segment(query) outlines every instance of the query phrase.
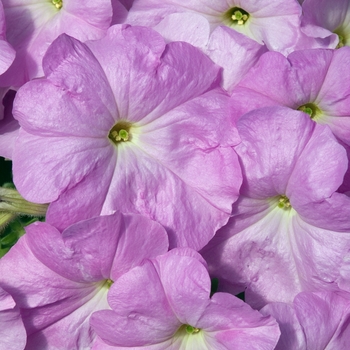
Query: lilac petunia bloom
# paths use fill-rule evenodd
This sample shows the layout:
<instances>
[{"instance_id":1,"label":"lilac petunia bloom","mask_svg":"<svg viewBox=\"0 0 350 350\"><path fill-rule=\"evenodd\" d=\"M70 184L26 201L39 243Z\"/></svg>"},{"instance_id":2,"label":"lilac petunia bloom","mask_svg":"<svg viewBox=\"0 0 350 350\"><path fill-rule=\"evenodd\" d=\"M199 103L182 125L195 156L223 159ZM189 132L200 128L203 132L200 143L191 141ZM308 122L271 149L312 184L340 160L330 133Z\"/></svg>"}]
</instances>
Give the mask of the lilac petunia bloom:
<instances>
[{"instance_id":1,"label":"lilac petunia bloom","mask_svg":"<svg viewBox=\"0 0 350 350\"><path fill-rule=\"evenodd\" d=\"M96 337L89 325L89 318L92 312L103 309L108 309L107 295L110 285L124 273L141 263L144 258L150 258L166 252L168 247L168 240L165 230L157 223L139 215L123 215L118 212L110 216L98 217L72 225L61 234L58 230L46 223L37 222L26 227L26 233L0 261L0 286L11 294L19 307L28 336L27 350L46 349L49 343L51 349L89 349Z\"/></svg>"},{"instance_id":2,"label":"lilac petunia bloom","mask_svg":"<svg viewBox=\"0 0 350 350\"><path fill-rule=\"evenodd\" d=\"M303 13L301 30L308 35L316 38L320 41L332 41L332 48L345 46L350 46L350 4L348 0L305 0L302 5Z\"/></svg>"},{"instance_id":3,"label":"lilac petunia bloom","mask_svg":"<svg viewBox=\"0 0 350 350\"><path fill-rule=\"evenodd\" d=\"M304 113L281 107L271 107L253 111L242 117L237 125L243 142L235 148L240 158L244 176L240 199L234 204L232 217L227 225L221 229L202 252L209 265L212 276L219 278L219 290L237 293L246 288L246 301L255 307L260 308L268 302L276 301L291 302L299 292L318 289L339 290L342 280L341 271L343 260L350 248L350 197L336 192L341 183L348 164L346 151L336 140L327 126L316 124Z\"/></svg>"},{"instance_id":4,"label":"lilac petunia bloom","mask_svg":"<svg viewBox=\"0 0 350 350\"><path fill-rule=\"evenodd\" d=\"M179 13L175 12L165 16L157 25L152 28L162 35L167 42L178 41L182 41L187 42L194 46L199 48L211 58L213 62L222 67L223 71L222 75L223 79L222 84L223 88L230 92L234 86L238 84L239 82L248 71L257 61L262 54L267 51L266 46L260 44L246 36L225 26L220 26L216 28L210 34L210 24L206 18L196 13L188 12L183 12ZM181 22L181 27L178 26Z\"/></svg>"},{"instance_id":5,"label":"lilac petunia bloom","mask_svg":"<svg viewBox=\"0 0 350 350\"><path fill-rule=\"evenodd\" d=\"M336 136L345 143L350 144L350 87L349 83L350 75L349 65L350 61L350 47L344 47L338 50L319 49L298 51L291 54L286 58L277 52L268 52L262 55L257 64L243 78L233 91L231 99L234 113L240 116L254 109L269 106L278 105L300 110L308 114L313 121L322 124L327 124Z\"/></svg>"},{"instance_id":6,"label":"lilac petunia bloom","mask_svg":"<svg viewBox=\"0 0 350 350\"><path fill-rule=\"evenodd\" d=\"M27 336L20 314L19 310L16 304L11 296L0 287L0 350L22 350L25 348Z\"/></svg>"},{"instance_id":7,"label":"lilac petunia bloom","mask_svg":"<svg viewBox=\"0 0 350 350\"><path fill-rule=\"evenodd\" d=\"M274 349L280 334L278 325L272 317L264 317L257 311L253 310L241 300L229 294L223 293L216 293L210 299L210 290L211 282L205 264L197 253L188 249L175 249L154 259L146 260L142 265L131 270L112 285L108 297L108 301L112 309L95 312L92 316L90 321L93 328L100 338L96 343L93 349L97 350L110 349L146 349L150 350L181 349L222 350L226 349L253 350L263 350Z\"/></svg>"},{"instance_id":8,"label":"lilac petunia bloom","mask_svg":"<svg viewBox=\"0 0 350 350\"><path fill-rule=\"evenodd\" d=\"M260 312L266 315L270 315L276 318L279 323L281 330L281 336L275 350L323 350L327 349L342 350L346 350L350 348L350 327L349 323L350 311L350 296L347 292L342 294L320 291L314 293L304 292L297 295L292 303L288 304L284 303L272 303L265 306Z\"/></svg>"},{"instance_id":9,"label":"lilac petunia bloom","mask_svg":"<svg viewBox=\"0 0 350 350\"><path fill-rule=\"evenodd\" d=\"M212 31L217 27L221 25L225 25L255 40L261 44L266 44L269 49L284 52L288 52L295 45L298 35L301 11L301 7L296 1L282 0L262 0L258 1L252 0L232 0L226 1L222 0L218 1L206 0L193 0L185 3L181 0L135 0L127 18L125 22L135 25L155 26L169 14L177 13L190 12L199 14L208 20ZM177 27L181 29L181 21Z\"/></svg>"},{"instance_id":10,"label":"lilac petunia bloom","mask_svg":"<svg viewBox=\"0 0 350 350\"><path fill-rule=\"evenodd\" d=\"M14 86L18 87L30 79L43 75L42 66L42 59L49 45L62 33L66 33L82 41L98 39L104 36L111 23L112 17L112 7L111 0L2 0L4 7L5 15L7 26L7 39L15 49L17 53L14 63L11 67L0 79L1 86Z\"/></svg>"},{"instance_id":11,"label":"lilac petunia bloom","mask_svg":"<svg viewBox=\"0 0 350 350\"><path fill-rule=\"evenodd\" d=\"M18 91L14 104L14 114L21 126L13 157L15 184L20 193L32 202L55 202L50 205L47 216L48 222L61 229L77 221L117 210L142 214L161 223L169 233L171 246L187 246L197 249L202 248L229 219L233 202L237 199L242 176L237 156L232 147L240 142L237 131L229 112L229 98L220 87L220 68L197 49L186 43L172 43L165 45L163 38L151 29L125 26L112 26L104 39L83 44L65 35L56 40L46 54L43 64L46 78L29 82Z\"/></svg>"}]
</instances>

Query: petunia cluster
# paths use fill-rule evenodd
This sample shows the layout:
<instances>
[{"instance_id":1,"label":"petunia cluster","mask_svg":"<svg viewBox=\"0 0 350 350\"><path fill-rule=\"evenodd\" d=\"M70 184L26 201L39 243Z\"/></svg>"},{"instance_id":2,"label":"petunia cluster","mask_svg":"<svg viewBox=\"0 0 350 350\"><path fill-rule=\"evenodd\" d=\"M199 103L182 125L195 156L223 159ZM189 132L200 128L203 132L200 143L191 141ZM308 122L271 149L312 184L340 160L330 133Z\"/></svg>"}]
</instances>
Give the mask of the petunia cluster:
<instances>
[{"instance_id":1,"label":"petunia cluster","mask_svg":"<svg viewBox=\"0 0 350 350\"><path fill-rule=\"evenodd\" d=\"M350 171L350 0L299 0L1 0L0 7L0 157L12 168L11 181L0 182L0 350L106 350L113 349L166 350L346 350L350 348Z\"/></svg>"}]
</instances>

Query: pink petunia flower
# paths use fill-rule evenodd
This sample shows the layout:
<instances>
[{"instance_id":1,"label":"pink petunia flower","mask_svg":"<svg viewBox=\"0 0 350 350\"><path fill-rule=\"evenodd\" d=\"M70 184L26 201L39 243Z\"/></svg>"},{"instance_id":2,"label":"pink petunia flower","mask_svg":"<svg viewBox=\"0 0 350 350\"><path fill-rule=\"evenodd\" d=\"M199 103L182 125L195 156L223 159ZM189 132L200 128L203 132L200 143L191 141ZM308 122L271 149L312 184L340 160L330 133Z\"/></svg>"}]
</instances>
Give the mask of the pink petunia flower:
<instances>
[{"instance_id":1,"label":"pink petunia flower","mask_svg":"<svg viewBox=\"0 0 350 350\"><path fill-rule=\"evenodd\" d=\"M150 260L146 260L143 265L132 269L112 285L108 297L108 301L112 309L95 312L91 318L91 325L100 338L92 349L98 350L107 349L146 349L150 350L181 349L221 350L225 349L250 350L265 350L274 349L280 334L278 325L272 317L264 317L257 311L253 310L241 300L229 294L223 293L216 293L210 299L210 289L211 283L205 264L200 256L193 251L181 249L175 249L166 254Z\"/></svg>"},{"instance_id":2,"label":"pink petunia flower","mask_svg":"<svg viewBox=\"0 0 350 350\"><path fill-rule=\"evenodd\" d=\"M241 185L241 172L236 153L232 147L240 141L229 111L228 97L220 87L220 68L197 49L186 43L171 43L166 46L162 37L151 29L125 26L112 26L104 39L83 44L65 35L56 40L46 54L43 64L46 78L29 82L18 91L14 104L14 115L21 126L13 157L15 184L20 193L31 202L51 202L47 216L48 222L61 229L77 221L101 214L109 214L116 210L143 214L165 226L169 234L171 246L188 246L198 250L209 241L217 230L227 222Z\"/></svg>"},{"instance_id":3,"label":"pink petunia flower","mask_svg":"<svg viewBox=\"0 0 350 350\"><path fill-rule=\"evenodd\" d=\"M210 24L206 18L199 14L190 12L175 12L167 15L156 25L151 27L163 36L166 42L179 41L187 42L194 46L199 48L210 57L212 61L223 68L222 77L223 78L222 87L230 92L234 86L238 84L239 82L249 70L257 61L262 54L267 51L267 47L232 29L226 26L218 26L210 33Z\"/></svg>"},{"instance_id":4,"label":"pink petunia flower","mask_svg":"<svg viewBox=\"0 0 350 350\"><path fill-rule=\"evenodd\" d=\"M168 243L166 232L159 224L139 215L123 215L118 212L110 216L98 217L73 225L61 233L49 224L38 222L26 227L26 233L0 261L0 286L10 293L20 310L28 336L26 350L48 349L89 349L96 337L89 325L89 319L92 312L103 309L108 309L107 295L110 285L131 268L141 263L144 258L154 257L167 251Z\"/></svg>"},{"instance_id":5,"label":"pink petunia flower","mask_svg":"<svg viewBox=\"0 0 350 350\"><path fill-rule=\"evenodd\" d=\"M15 61L11 67L0 79L0 86L14 86L18 87L27 81L36 77L43 75L42 64L42 59L49 45L62 33L66 33L82 41L97 39L103 37L110 25L112 17L112 6L110 0L87 0L83 1L77 0L2 0L4 8L7 27L6 35L9 42L17 52Z\"/></svg>"},{"instance_id":6,"label":"pink petunia flower","mask_svg":"<svg viewBox=\"0 0 350 350\"><path fill-rule=\"evenodd\" d=\"M309 36L317 38L320 41L328 41L332 42L332 48L346 46L350 46L350 9L348 0L334 0L330 1L326 0L305 0L302 5L303 13L301 30Z\"/></svg>"},{"instance_id":7,"label":"pink petunia flower","mask_svg":"<svg viewBox=\"0 0 350 350\"><path fill-rule=\"evenodd\" d=\"M268 52L262 55L257 64L251 69L234 89L231 98L233 111L238 117L254 109L269 106L278 105L300 110L308 114L313 121L322 124L327 124L336 136L345 143L350 144L350 87L348 82L350 78L349 64L350 60L350 47L344 47L338 50L328 50L324 49L306 50L294 52L286 58L277 52Z\"/></svg>"},{"instance_id":8,"label":"pink petunia flower","mask_svg":"<svg viewBox=\"0 0 350 350\"><path fill-rule=\"evenodd\" d=\"M243 142L235 148L241 160L244 178L239 200L234 204L232 217L227 225L221 229L202 252L209 265L212 276L218 278L220 290L238 293L246 288L246 301L255 307L260 308L268 302L276 301L291 302L299 292L318 289L337 290L341 288L341 270L343 260L350 248L350 197L336 192L343 180L344 174L348 166L346 151L336 140L327 126L313 123L306 114L281 107L271 107L253 111L242 117L238 123L238 128Z\"/></svg>"},{"instance_id":9,"label":"pink petunia flower","mask_svg":"<svg viewBox=\"0 0 350 350\"><path fill-rule=\"evenodd\" d=\"M309 292L303 292L299 294L294 298L293 303L288 304L284 303L272 303L265 306L260 312L265 315L270 315L277 319L279 323L281 331L281 336L275 350L303 350L307 349L318 350L332 349L337 350L345 350L350 348L350 328L349 324L350 310L350 295L347 293L336 293L321 291L313 293Z\"/></svg>"},{"instance_id":10,"label":"pink petunia flower","mask_svg":"<svg viewBox=\"0 0 350 350\"><path fill-rule=\"evenodd\" d=\"M255 40L261 44L266 44L269 49L284 52L288 52L295 44L297 40L300 22L301 6L296 1L282 0L262 0L258 1L250 0L228 0L230 1L193 0L185 3L181 0L135 0L127 18L125 22L135 25L155 26L169 14L189 12L199 14L208 20L212 31L218 26L225 25ZM182 31L181 26L181 20L179 20L178 26L178 30Z\"/></svg>"}]
</instances>

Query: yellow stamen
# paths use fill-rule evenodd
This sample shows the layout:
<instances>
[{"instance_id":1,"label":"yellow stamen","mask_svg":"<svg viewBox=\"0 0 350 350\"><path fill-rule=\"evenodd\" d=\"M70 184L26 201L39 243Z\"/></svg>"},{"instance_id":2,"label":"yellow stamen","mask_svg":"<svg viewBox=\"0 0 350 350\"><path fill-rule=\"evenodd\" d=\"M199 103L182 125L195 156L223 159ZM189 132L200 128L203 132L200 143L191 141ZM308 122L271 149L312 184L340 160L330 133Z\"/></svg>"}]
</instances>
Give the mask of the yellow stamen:
<instances>
[{"instance_id":1,"label":"yellow stamen","mask_svg":"<svg viewBox=\"0 0 350 350\"><path fill-rule=\"evenodd\" d=\"M189 325L187 325L186 328L186 332L189 334L195 334L200 332L200 329L195 327L193 327Z\"/></svg>"},{"instance_id":2,"label":"yellow stamen","mask_svg":"<svg viewBox=\"0 0 350 350\"><path fill-rule=\"evenodd\" d=\"M277 206L282 209L290 209L291 207L291 205L288 197L284 195L281 195L278 201L278 202Z\"/></svg>"},{"instance_id":3,"label":"yellow stamen","mask_svg":"<svg viewBox=\"0 0 350 350\"><path fill-rule=\"evenodd\" d=\"M244 25L245 23L249 18L249 13L242 9L237 7L236 7L229 9L224 15L224 21L227 22L228 25Z\"/></svg>"},{"instance_id":4,"label":"yellow stamen","mask_svg":"<svg viewBox=\"0 0 350 350\"><path fill-rule=\"evenodd\" d=\"M52 0L52 4L58 9L61 9L63 5L63 4L62 0Z\"/></svg>"},{"instance_id":5,"label":"yellow stamen","mask_svg":"<svg viewBox=\"0 0 350 350\"><path fill-rule=\"evenodd\" d=\"M126 121L121 120L116 124L113 127L110 131L108 136L111 141L116 145L122 142L130 141L132 137L130 132L131 130L132 124Z\"/></svg>"}]
</instances>

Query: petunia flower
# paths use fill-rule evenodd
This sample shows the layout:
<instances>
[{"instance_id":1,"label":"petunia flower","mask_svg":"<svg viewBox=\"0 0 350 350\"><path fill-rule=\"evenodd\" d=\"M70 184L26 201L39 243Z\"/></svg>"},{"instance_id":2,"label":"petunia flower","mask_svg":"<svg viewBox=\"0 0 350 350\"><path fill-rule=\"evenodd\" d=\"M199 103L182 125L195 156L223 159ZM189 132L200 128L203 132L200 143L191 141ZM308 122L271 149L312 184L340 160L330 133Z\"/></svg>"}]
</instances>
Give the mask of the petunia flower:
<instances>
[{"instance_id":1,"label":"petunia flower","mask_svg":"<svg viewBox=\"0 0 350 350\"><path fill-rule=\"evenodd\" d=\"M135 25L155 26L166 16L173 13L179 13L190 12L199 14L208 20L212 31L219 26L225 25L255 40L261 44L265 43L270 50L280 51L286 53L291 50L297 40L300 23L301 7L296 1L282 0L275 1L271 0L253 1L255 0L231 0L227 1L195 0L185 3L180 0L135 0L127 18L125 22ZM180 21L178 26L178 30L182 31Z\"/></svg>"},{"instance_id":2,"label":"petunia flower","mask_svg":"<svg viewBox=\"0 0 350 350\"><path fill-rule=\"evenodd\" d=\"M267 47L232 29L226 26L218 26L211 33L210 24L206 18L199 14L190 12L175 12L167 15L156 25L151 27L163 36L166 42L179 41L187 42L200 49L210 57L212 61L223 68L222 77L222 87L230 92L234 86L238 84L239 82L249 70L257 61L262 54L267 51Z\"/></svg>"},{"instance_id":3,"label":"petunia flower","mask_svg":"<svg viewBox=\"0 0 350 350\"><path fill-rule=\"evenodd\" d=\"M264 317L257 311L253 310L241 300L229 294L223 293L216 293L210 299L210 290L211 282L205 265L199 255L188 249L174 249L168 253L146 261L142 265L131 270L122 276L111 287L107 298L112 310L102 310L94 313L91 318L91 324L99 337L93 349L97 350L108 349L144 349L153 350L178 349L185 350L199 349L203 350L208 349L266 350L274 348L279 337L279 327L272 317Z\"/></svg>"},{"instance_id":4,"label":"petunia flower","mask_svg":"<svg viewBox=\"0 0 350 350\"><path fill-rule=\"evenodd\" d=\"M231 99L233 111L238 117L254 109L269 106L279 105L302 111L309 115L312 120L321 124L327 124L336 136L345 143L350 144L350 108L349 97L350 88L348 82L350 78L350 71L348 67L350 60L350 47L344 47L338 50L317 49L313 50L305 50L294 52L286 58L277 52L268 52L262 55L256 65L250 70L233 90Z\"/></svg>"},{"instance_id":5,"label":"petunia flower","mask_svg":"<svg viewBox=\"0 0 350 350\"><path fill-rule=\"evenodd\" d=\"M0 350L22 350L25 348L27 336L18 307L17 307L15 302L11 296L1 288L0 289Z\"/></svg>"},{"instance_id":6,"label":"petunia flower","mask_svg":"<svg viewBox=\"0 0 350 350\"><path fill-rule=\"evenodd\" d=\"M229 110L228 97L220 87L220 68L197 49L186 43L171 43L167 45L159 34L149 28L124 26L112 26L104 39L83 44L65 35L56 40L48 51L43 62L46 78L29 82L18 91L14 104L14 115L21 125L13 157L15 184L20 193L31 202L51 202L46 219L56 227L62 229L77 221L101 214L110 214L116 210L142 214L161 223L169 233L171 246L187 246L199 249L209 241L217 230L227 222L241 185L241 172L236 153L231 147L240 142Z\"/></svg>"},{"instance_id":7,"label":"petunia flower","mask_svg":"<svg viewBox=\"0 0 350 350\"><path fill-rule=\"evenodd\" d=\"M281 337L275 349L278 350L307 350L305 349L320 350L330 349L339 350L344 350L350 348L350 328L349 324L350 308L350 297L348 293L337 293L331 292L319 291L314 293L308 292L303 292L299 294L294 298L293 303L288 304L284 303L272 303L265 306L260 312L265 315L270 315L277 319L279 323L281 331Z\"/></svg>"},{"instance_id":8,"label":"petunia flower","mask_svg":"<svg viewBox=\"0 0 350 350\"><path fill-rule=\"evenodd\" d=\"M47 223L37 222L26 227L26 233L0 261L0 286L10 293L20 310L28 336L26 349L87 349L91 347L96 336L89 326L89 318L92 312L102 309L108 309L107 295L110 285L131 268L141 263L144 258L154 257L167 251L168 243L166 232L159 224L139 215L123 215L118 212L110 216L98 217L72 225L62 233Z\"/></svg>"},{"instance_id":9,"label":"petunia flower","mask_svg":"<svg viewBox=\"0 0 350 350\"><path fill-rule=\"evenodd\" d=\"M344 174L348 166L346 151L336 140L327 126L314 123L305 113L281 107L271 107L253 111L243 116L237 124L242 140L241 144L235 147L241 161L244 178L239 200L234 204L232 216L228 224L220 230L209 244L201 252L208 262L211 275L219 279L219 290L231 292L235 294L246 289L246 301L258 309L272 301L291 302L299 292L319 289L330 290L337 290L341 288L343 260L350 248L350 224L349 219L350 197L336 192L343 180Z\"/></svg>"},{"instance_id":10,"label":"petunia flower","mask_svg":"<svg viewBox=\"0 0 350 350\"><path fill-rule=\"evenodd\" d=\"M17 52L15 61L9 70L0 79L0 86L14 86L18 87L27 81L36 77L43 75L42 64L42 59L49 45L62 33L66 33L82 41L97 39L103 37L110 25L112 17L112 6L110 0L87 0L83 1L77 0L2 0L4 8L7 28L6 34L9 42Z\"/></svg>"},{"instance_id":11,"label":"petunia flower","mask_svg":"<svg viewBox=\"0 0 350 350\"><path fill-rule=\"evenodd\" d=\"M350 14L349 1L345 0L334 0L330 1L326 0L305 0L302 5L303 13L301 30L308 35L316 38L321 41L329 40L333 42L332 48L338 47L337 48L350 45Z\"/></svg>"}]
</instances>

